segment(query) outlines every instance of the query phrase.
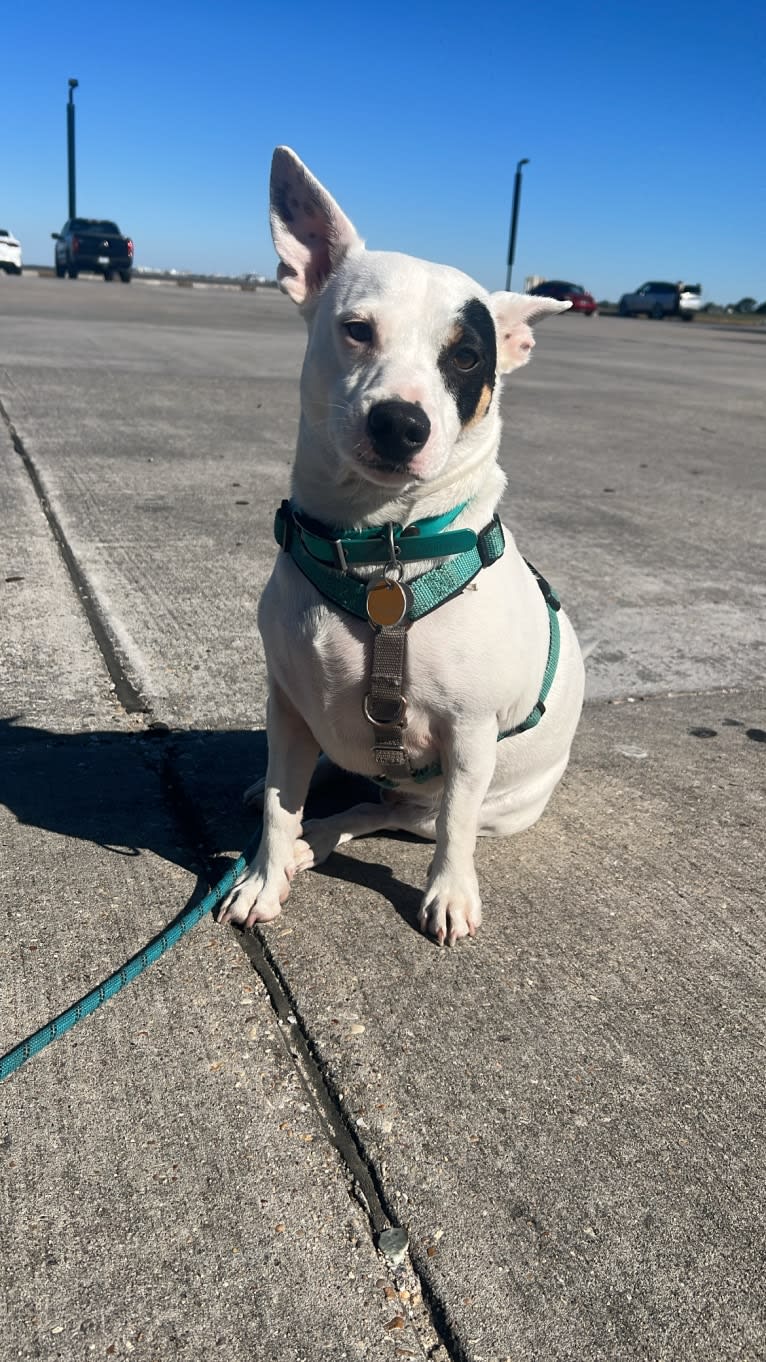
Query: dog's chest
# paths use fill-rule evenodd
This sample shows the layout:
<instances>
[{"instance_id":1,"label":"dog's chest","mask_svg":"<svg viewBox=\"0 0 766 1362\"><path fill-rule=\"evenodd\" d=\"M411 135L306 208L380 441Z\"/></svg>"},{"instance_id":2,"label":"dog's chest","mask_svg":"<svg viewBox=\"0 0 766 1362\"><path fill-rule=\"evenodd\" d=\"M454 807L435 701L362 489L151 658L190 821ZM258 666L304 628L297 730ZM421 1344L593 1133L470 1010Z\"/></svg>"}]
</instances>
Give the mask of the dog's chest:
<instances>
[{"instance_id":1,"label":"dog's chest","mask_svg":"<svg viewBox=\"0 0 766 1362\"><path fill-rule=\"evenodd\" d=\"M529 621L517 617L501 584L508 573L500 563L474 585L410 627L407 632L402 687L407 706L406 748L417 765L438 758L445 733L456 724L465 725L482 716L495 713L502 724L528 702L537 682L534 655L539 651L529 631ZM372 627L326 603L286 557L281 555L262 599L259 621L271 674L308 725L323 750L343 767L374 775L376 771L372 750L374 731L364 715L364 699L370 684L374 636Z\"/></svg>"},{"instance_id":2,"label":"dog's chest","mask_svg":"<svg viewBox=\"0 0 766 1362\"><path fill-rule=\"evenodd\" d=\"M345 767L375 774L372 756L373 729L364 714L364 699L370 687L374 634L368 624L340 614L330 607L315 605L295 621L297 627L291 639L282 631L272 627L271 620L262 618L261 627L272 674L307 723L323 750ZM412 755L423 756L435 751L438 741L437 698L440 686L427 681L428 674L423 655L423 638L421 628L415 641L412 630L408 631L402 689L407 705L406 746Z\"/></svg>"}]
</instances>

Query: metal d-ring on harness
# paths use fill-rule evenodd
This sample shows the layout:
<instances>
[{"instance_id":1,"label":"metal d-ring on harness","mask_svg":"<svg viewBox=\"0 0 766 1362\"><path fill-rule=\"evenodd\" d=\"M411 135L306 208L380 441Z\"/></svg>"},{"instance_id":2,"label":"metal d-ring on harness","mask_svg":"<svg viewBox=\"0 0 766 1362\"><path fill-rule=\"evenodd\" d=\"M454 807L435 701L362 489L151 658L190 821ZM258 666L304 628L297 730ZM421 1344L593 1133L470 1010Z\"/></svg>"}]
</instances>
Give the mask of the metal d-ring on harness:
<instances>
[{"instance_id":1,"label":"metal d-ring on harness","mask_svg":"<svg viewBox=\"0 0 766 1362\"><path fill-rule=\"evenodd\" d=\"M373 749L381 774L375 778L378 784L391 788L406 777L422 783L442 774L439 762L412 770L403 743L407 717L402 687L407 627L461 592L476 575L503 555L505 543L498 515L478 533L468 529L452 530L448 528L465 508L465 502L444 515L421 520L404 527L391 523L355 531L326 526L301 512L285 500L275 515L275 536L279 544L323 596L347 612L370 623L375 630L370 685L364 703L365 716L375 729ZM549 621L549 650L540 693L533 710L521 723L498 734L498 741L537 726L545 711L545 705L556 671L560 649L559 598L544 578L528 563L546 602ZM402 579L404 562L442 558L439 565L404 583ZM370 580L355 576L350 568L358 564L383 564L383 571Z\"/></svg>"}]
</instances>

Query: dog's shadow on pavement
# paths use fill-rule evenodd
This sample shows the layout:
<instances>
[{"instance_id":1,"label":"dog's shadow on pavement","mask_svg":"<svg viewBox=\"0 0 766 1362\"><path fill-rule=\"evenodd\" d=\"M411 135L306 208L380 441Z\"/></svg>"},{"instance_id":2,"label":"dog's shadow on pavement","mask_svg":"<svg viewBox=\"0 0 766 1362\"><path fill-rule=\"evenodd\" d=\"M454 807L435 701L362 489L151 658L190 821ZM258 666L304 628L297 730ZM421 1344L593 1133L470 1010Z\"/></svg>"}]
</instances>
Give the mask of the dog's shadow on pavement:
<instances>
[{"instance_id":1,"label":"dog's shadow on pavement","mask_svg":"<svg viewBox=\"0 0 766 1362\"><path fill-rule=\"evenodd\" d=\"M387 901L408 926L419 932L418 915L424 891L395 877L390 867L380 862L361 859L336 851L320 866L313 873L326 876L336 881L340 880L378 894ZM374 836L416 842L420 840L405 833L390 833L380 832Z\"/></svg>"},{"instance_id":2,"label":"dog's shadow on pavement","mask_svg":"<svg viewBox=\"0 0 766 1362\"><path fill-rule=\"evenodd\" d=\"M150 852L197 875L198 882L190 902L204 894L211 865L219 876L227 868L227 855L241 851L258 832L258 815L242 805L243 790L266 771L266 738L264 730L146 730L136 733L107 730L68 734L26 724L21 717L0 719L0 801L24 827L97 845L110 854L127 858ZM407 924L416 929L420 892L394 876L386 865L337 852L316 872L383 895ZM371 795L373 785L347 777L307 801L307 816L333 813ZM38 852L32 837L21 854L34 859Z\"/></svg>"},{"instance_id":3,"label":"dog's shadow on pavement","mask_svg":"<svg viewBox=\"0 0 766 1362\"><path fill-rule=\"evenodd\" d=\"M162 730L134 733L105 730L63 735L13 719L0 719L0 800L22 825L77 840L89 841L118 856L136 856L147 850L192 871L198 867L202 844L213 845L206 836L208 808L215 808L215 850L230 849L252 837L255 819L246 819L241 803L242 786L265 769L265 735L257 732L174 732ZM234 819L226 837L219 839L228 814Z\"/></svg>"}]
</instances>

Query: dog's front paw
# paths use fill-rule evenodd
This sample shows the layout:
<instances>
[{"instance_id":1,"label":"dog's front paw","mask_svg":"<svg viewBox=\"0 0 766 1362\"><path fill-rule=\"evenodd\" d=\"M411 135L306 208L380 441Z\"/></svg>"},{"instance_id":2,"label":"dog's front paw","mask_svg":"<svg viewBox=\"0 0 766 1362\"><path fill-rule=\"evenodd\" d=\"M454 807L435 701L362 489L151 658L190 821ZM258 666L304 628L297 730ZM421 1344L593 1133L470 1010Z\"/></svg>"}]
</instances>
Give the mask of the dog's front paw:
<instances>
[{"instance_id":1,"label":"dog's front paw","mask_svg":"<svg viewBox=\"0 0 766 1362\"><path fill-rule=\"evenodd\" d=\"M453 945L460 937L474 937L482 919L482 911L477 879L473 871L468 875L437 874L428 886L420 910L418 922L421 931L434 937L441 944Z\"/></svg>"},{"instance_id":2,"label":"dog's front paw","mask_svg":"<svg viewBox=\"0 0 766 1362\"><path fill-rule=\"evenodd\" d=\"M219 923L234 922L249 928L256 923L272 921L280 912L282 905L288 897L293 870L285 871L280 874L266 876L256 866L243 873L221 905L217 919Z\"/></svg>"}]
</instances>

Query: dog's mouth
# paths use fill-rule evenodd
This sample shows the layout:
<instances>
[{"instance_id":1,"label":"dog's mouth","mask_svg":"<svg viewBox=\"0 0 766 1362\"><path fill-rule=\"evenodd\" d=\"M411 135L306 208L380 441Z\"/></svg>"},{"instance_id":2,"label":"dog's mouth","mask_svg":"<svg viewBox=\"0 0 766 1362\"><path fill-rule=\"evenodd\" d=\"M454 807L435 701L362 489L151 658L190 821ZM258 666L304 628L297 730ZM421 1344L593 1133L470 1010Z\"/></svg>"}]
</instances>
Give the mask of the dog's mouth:
<instances>
[{"instance_id":1,"label":"dog's mouth","mask_svg":"<svg viewBox=\"0 0 766 1362\"><path fill-rule=\"evenodd\" d=\"M388 461L383 461L363 455L358 455L355 462L356 471L368 480L382 486L399 486L409 483L422 481L422 476L413 469L410 462L403 462L399 464L393 464Z\"/></svg>"}]
</instances>

